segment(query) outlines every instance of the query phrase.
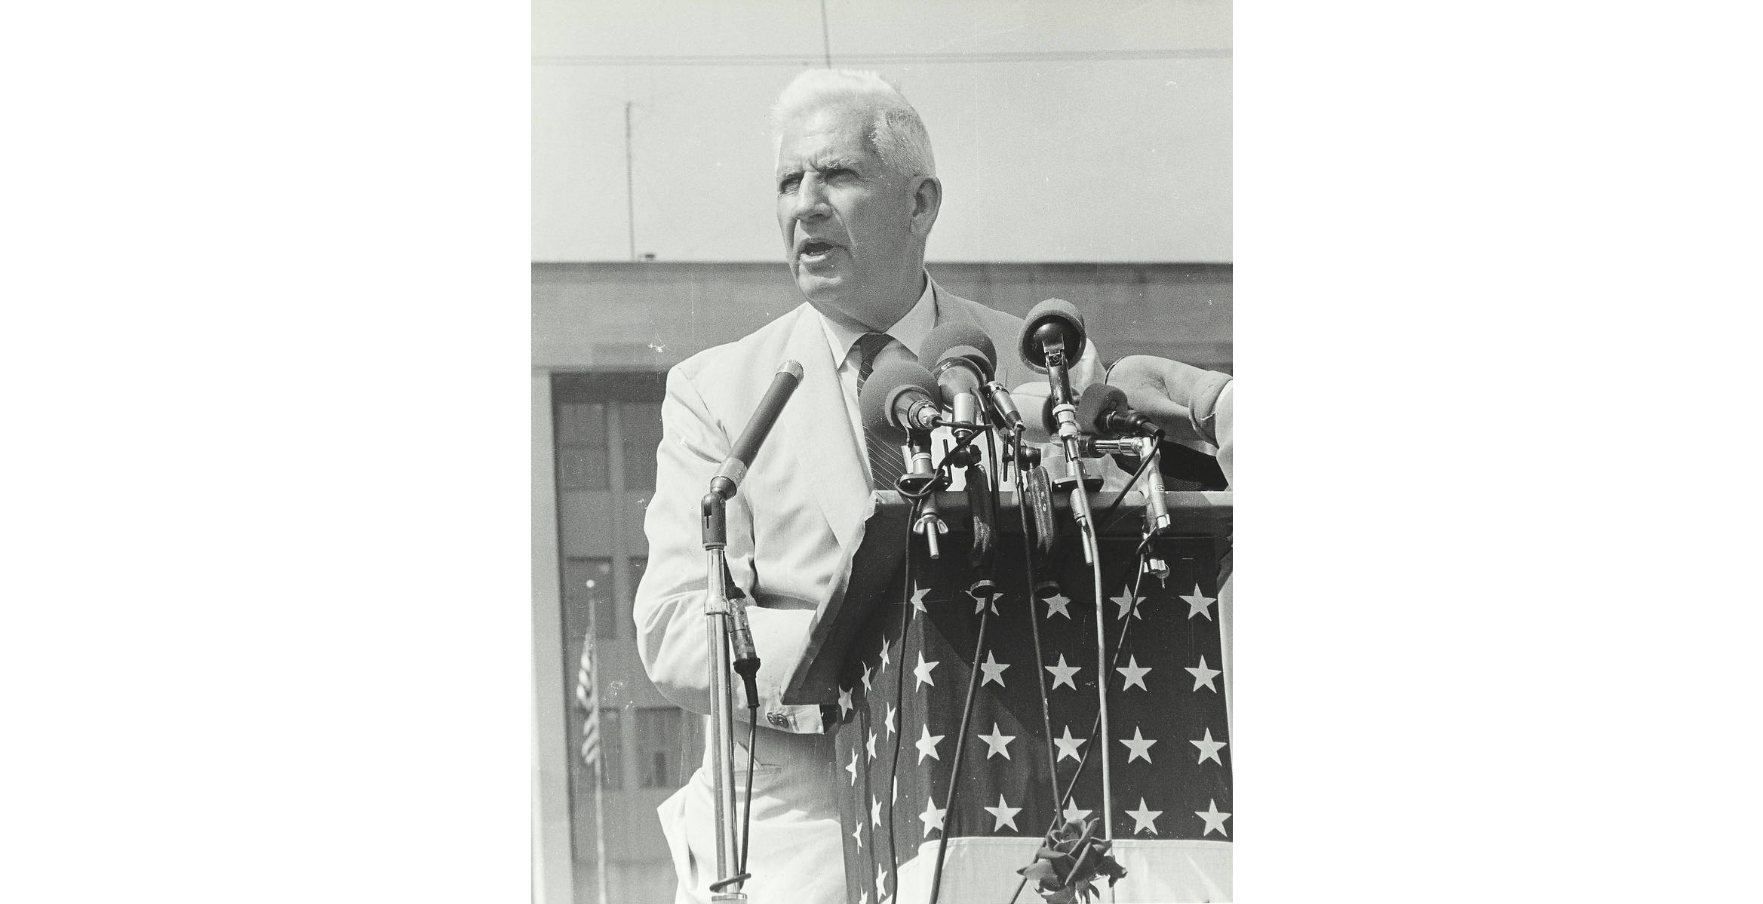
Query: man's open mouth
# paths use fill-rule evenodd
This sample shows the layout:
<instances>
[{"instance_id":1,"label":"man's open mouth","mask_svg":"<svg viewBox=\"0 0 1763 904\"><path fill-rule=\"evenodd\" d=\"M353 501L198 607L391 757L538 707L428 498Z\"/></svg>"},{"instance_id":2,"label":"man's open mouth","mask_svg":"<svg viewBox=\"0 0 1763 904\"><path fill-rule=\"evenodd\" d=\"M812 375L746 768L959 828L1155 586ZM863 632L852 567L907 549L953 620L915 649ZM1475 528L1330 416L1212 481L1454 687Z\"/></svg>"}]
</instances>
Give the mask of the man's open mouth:
<instances>
[{"instance_id":1,"label":"man's open mouth","mask_svg":"<svg viewBox=\"0 0 1763 904\"><path fill-rule=\"evenodd\" d=\"M827 242L816 240L809 240L802 245L801 250L801 256L806 257L818 257L830 252L835 246Z\"/></svg>"}]
</instances>

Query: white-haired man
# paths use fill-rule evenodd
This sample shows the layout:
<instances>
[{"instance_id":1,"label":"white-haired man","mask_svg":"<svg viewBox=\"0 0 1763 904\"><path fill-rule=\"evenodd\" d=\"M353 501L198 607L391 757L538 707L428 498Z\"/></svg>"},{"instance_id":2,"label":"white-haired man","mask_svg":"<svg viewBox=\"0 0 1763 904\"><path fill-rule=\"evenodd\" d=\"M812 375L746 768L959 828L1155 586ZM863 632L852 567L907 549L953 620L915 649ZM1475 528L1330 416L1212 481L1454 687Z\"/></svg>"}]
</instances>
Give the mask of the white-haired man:
<instances>
[{"instance_id":1,"label":"white-haired man","mask_svg":"<svg viewBox=\"0 0 1763 904\"><path fill-rule=\"evenodd\" d=\"M758 654L761 726L753 784L749 900L836 904L846 895L831 719L819 707L783 705L782 690L800 659L814 612L845 592L852 558L873 505L872 487L890 487L889 450L867 444L857 410L857 388L879 361L913 357L933 326L964 323L984 329L999 349L1015 348L1022 320L946 292L924 271L925 246L944 198L926 131L918 114L897 90L874 74L813 69L787 85L774 108L777 216L789 267L805 303L745 338L697 354L669 372L655 494L646 514L650 559L635 602L641 657L652 681L670 699L691 711L710 712L699 501L783 360L800 361L804 377L727 509L729 568L746 596ZM678 902L708 902L716 866L709 752L703 768L659 809L679 877ZM999 379L1010 386L1030 377L1020 362L1000 360ZM1072 370L1082 386L1101 375L1092 350ZM745 791L745 746L736 751L738 796Z\"/></svg>"}]
</instances>

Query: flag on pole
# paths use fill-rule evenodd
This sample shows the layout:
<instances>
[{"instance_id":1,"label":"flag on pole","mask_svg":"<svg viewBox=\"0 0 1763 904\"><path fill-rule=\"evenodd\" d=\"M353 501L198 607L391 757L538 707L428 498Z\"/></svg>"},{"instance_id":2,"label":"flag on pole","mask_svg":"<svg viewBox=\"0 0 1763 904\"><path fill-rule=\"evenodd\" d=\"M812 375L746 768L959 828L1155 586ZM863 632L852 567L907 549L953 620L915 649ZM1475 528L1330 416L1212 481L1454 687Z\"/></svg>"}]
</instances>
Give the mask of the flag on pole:
<instances>
[{"instance_id":1,"label":"flag on pole","mask_svg":"<svg viewBox=\"0 0 1763 904\"><path fill-rule=\"evenodd\" d=\"M589 610L589 623L583 642L575 689L576 702L586 714L583 723L581 754L584 762L598 771L600 767L600 725L597 695L597 675L593 655L596 633L594 605L590 601ZM590 581L588 585L591 589L594 583Z\"/></svg>"}]
</instances>

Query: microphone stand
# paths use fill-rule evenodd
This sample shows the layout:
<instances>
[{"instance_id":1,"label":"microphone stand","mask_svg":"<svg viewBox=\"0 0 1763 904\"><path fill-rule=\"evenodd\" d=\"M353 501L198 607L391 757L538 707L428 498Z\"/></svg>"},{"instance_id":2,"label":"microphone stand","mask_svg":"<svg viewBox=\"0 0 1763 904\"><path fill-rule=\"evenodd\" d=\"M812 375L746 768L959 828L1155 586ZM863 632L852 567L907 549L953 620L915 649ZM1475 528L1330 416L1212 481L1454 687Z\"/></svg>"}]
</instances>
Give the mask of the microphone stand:
<instances>
[{"instance_id":1,"label":"microphone stand","mask_svg":"<svg viewBox=\"0 0 1763 904\"><path fill-rule=\"evenodd\" d=\"M709 659L712 714L713 795L716 824L716 882L711 884L713 902L747 903L747 898L741 888L750 873L733 874L738 867L733 762L732 658L728 639L735 625L726 580L726 499L715 491L704 496L701 505L703 545L707 556L706 638L710 653Z\"/></svg>"},{"instance_id":2,"label":"microphone stand","mask_svg":"<svg viewBox=\"0 0 1763 904\"><path fill-rule=\"evenodd\" d=\"M910 455L907 471L896 482L897 489L905 495L921 499L922 514L911 527L913 533L922 534L926 540L929 557L934 560L940 559L939 535L948 533L949 528L941 518L934 494L949 485L942 473L932 468L928 431L908 430Z\"/></svg>"},{"instance_id":3,"label":"microphone stand","mask_svg":"<svg viewBox=\"0 0 1763 904\"><path fill-rule=\"evenodd\" d=\"M1073 484L1070 493L1070 510L1079 530L1086 564L1091 565L1096 616L1096 640L1098 655L1098 669L1103 669L1108 661L1103 623L1104 603L1098 542L1081 463L1084 444L1069 383L1064 341L1059 341L1046 346L1046 368L1054 401L1053 411L1066 454L1067 473ZM1111 758L1106 755L1112 740L1107 694L1108 675L1099 673L1097 685L1102 759L1103 808L1104 812L1103 830L1105 840L1113 840Z\"/></svg>"}]
</instances>

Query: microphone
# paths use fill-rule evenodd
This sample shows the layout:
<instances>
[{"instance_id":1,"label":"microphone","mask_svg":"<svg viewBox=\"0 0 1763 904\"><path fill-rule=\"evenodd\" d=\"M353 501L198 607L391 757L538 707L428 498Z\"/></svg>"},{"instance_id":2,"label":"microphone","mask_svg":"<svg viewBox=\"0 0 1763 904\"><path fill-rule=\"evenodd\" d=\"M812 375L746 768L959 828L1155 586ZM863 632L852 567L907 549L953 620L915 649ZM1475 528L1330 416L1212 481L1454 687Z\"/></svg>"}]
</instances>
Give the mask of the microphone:
<instances>
[{"instance_id":1,"label":"microphone","mask_svg":"<svg viewBox=\"0 0 1763 904\"><path fill-rule=\"evenodd\" d=\"M1159 427L1147 417L1132 409L1125 392L1116 387L1105 384L1094 384L1084 390L1076 412L1076 418L1080 427L1093 428L1098 435L1155 435L1161 432Z\"/></svg>"},{"instance_id":2,"label":"microphone","mask_svg":"<svg viewBox=\"0 0 1763 904\"><path fill-rule=\"evenodd\" d=\"M1023 362L1037 373L1048 373L1051 367L1065 367L1082 356L1087 344L1083 318L1074 305L1061 299L1046 299L1033 307L1027 315L1020 337L1020 351Z\"/></svg>"},{"instance_id":3,"label":"microphone","mask_svg":"<svg viewBox=\"0 0 1763 904\"><path fill-rule=\"evenodd\" d=\"M1033 370L1047 375L1052 396L1054 413L1058 419L1058 432L1066 450L1070 478L1079 478L1077 441L1082 431L1075 418L1075 406L1068 373L1069 366L1082 355L1086 342L1082 317L1071 303L1056 298L1043 301L1030 310L1020 335L1019 349L1025 364Z\"/></svg>"},{"instance_id":4,"label":"microphone","mask_svg":"<svg viewBox=\"0 0 1763 904\"><path fill-rule=\"evenodd\" d=\"M711 482L710 491L726 501L736 495L739 483L744 479L753 459L800 380L803 371L801 365L793 360L786 360L779 368L769 388L760 401L751 420L736 442L730 455L719 468Z\"/></svg>"},{"instance_id":5,"label":"microphone","mask_svg":"<svg viewBox=\"0 0 1763 904\"><path fill-rule=\"evenodd\" d=\"M920 350L920 360L933 362L932 370L944 392L944 400L953 407L959 393L965 390L973 393L992 421L1000 430L1008 433L1021 429L1022 419L1010 398L1010 393L995 377L997 359L995 345L983 330L971 324L949 323L933 329L927 336ZM948 369L965 366L977 385L951 386L949 380L945 375ZM960 411L956 411L956 420L964 420Z\"/></svg>"},{"instance_id":6,"label":"microphone","mask_svg":"<svg viewBox=\"0 0 1763 904\"><path fill-rule=\"evenodd\" d=\"M881 431L884 436L900 432L929 432L947 421L937 402L939 390L936 380L927 368L917 362L900 360L886 363L875 368L859 393L859 407L865 428Z\"/></svg>"}]
</instances>

